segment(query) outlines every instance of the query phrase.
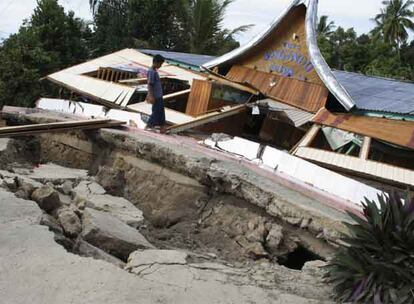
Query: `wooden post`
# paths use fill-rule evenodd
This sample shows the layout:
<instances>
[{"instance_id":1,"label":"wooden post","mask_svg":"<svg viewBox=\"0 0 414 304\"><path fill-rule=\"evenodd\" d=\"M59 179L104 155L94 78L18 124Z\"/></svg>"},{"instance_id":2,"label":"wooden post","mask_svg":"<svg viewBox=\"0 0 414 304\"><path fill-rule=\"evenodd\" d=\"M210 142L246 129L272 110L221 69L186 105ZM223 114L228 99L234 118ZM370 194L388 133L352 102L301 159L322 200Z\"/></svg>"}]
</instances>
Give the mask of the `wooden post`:
<instances>
[{"instance_id":1,"label":"wooden post","mask_svg":"<svg viewBox=\"0 0 414 304\"><path fill-rule=\"evenodd\" d=\"M371 137L369 137L365 136L364 139L362 147L360 153L359 157L362 159L366 160L368 159L371 145L371 141L372 141Z\"/></svg>"},{"instance_id":2,"label":"wooden post","mask_svg":"<svg viewBox=\"0 0 414 304\"><path fill-rule=\"evenodd\" d=\"M300 147L308 147L313 141L319 132L322 126L314 124L305 135L290 151L291 154L295 154Z\"/></svg>"}]
</instances>

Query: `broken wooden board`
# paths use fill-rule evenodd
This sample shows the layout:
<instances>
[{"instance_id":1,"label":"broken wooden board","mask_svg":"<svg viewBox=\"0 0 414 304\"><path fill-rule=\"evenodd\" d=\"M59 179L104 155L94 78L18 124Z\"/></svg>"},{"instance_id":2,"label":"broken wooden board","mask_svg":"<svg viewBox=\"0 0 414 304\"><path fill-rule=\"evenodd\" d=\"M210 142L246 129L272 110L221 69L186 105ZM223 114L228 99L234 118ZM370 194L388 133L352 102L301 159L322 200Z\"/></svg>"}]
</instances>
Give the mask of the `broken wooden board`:
<instances>
[{"instance_id":1,"label":"broken wooden board","mask_svg":"<svg viewBox=\"0 0 414 304\"><path fill-rule=\"evenodd\" d=\"M70 121L50 123L34 124L18 126L4 127L0 128L0 137L6 137L25 136L43 133L58 132L78 130L95 129L103 128L108 127L115 127L120 126L124 124L124 122L114 120L102 119L97 119L95 120L88 120Z\"/></svg>"},{"instance_id":2,"label":"broken wooden board","mask_svg":"<svg viewBox=\"0 0 414 304\"><path fill-rule=\"evenodd\" d=\"M165 108L165 112L166 118L167 123L175 125L177 124L181 124L188 123L194 120L194 117L185 114L168 108ZM152 112L152 104L145 102L141 102L136 104L130 105L126 109L150 116Z\"/></svg>"},{"instance_id":3,"label":"broken wooden board","mask_svg":"<svg viewBox=\"0 0 414 304\"><path fill-rule=\"evenodd\" d=\"M313 122L317 124L331 127L373 138L403 147L414 149L414 122L411 121L395 120L383 118L371 117L350 114L336 113L332 113L323 107L316 115L313 119Z\"/></svg>"},{"instance_id":4,"label":"broken wooden board","mask_svg":"<svg viewBox=\"0 0 414 304\"><path fill-rule=\"evenodd\" d=\"M235 115L247 110L247 104L242 104L244 105L240 105L232 107L225 107L218 111L213 112L205 115L194 118L190 121L185 123L175 125L168 128L167 132L171 134L175 134L187 130L203 125L213 122L217 121L224 118Z\"/></svg>"}]
</instances>

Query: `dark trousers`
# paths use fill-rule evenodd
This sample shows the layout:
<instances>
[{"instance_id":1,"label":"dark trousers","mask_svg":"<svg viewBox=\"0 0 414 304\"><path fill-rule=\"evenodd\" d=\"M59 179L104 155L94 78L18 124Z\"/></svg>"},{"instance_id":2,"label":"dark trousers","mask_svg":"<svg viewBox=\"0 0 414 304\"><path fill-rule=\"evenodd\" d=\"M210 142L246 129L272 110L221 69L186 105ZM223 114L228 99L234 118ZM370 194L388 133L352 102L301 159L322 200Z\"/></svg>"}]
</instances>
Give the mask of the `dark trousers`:
<instances>
[{"instance_id":1,"label":"dark trousers","mask_svg":"<svg viewBox=\"0 0 414 304\"><path fill-rule=\"evenodd\" d=\"M160 98L156 98L154 103L152 106L152 113L148 121L147 126L151 128L157 126L161 126L165 125L166 120L165 115L164 102L162 97Z\"/></svg>"}]
</instances>

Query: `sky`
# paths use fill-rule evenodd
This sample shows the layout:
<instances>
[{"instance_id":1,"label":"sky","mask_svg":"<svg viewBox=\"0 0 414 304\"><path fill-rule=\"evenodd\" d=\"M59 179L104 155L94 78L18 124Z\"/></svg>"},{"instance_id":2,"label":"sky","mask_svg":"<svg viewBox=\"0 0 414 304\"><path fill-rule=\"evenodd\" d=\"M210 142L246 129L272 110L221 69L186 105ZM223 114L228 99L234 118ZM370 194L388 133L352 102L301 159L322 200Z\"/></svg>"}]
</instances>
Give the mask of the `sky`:
<instances>
[{"instance_id":1,"label":"sky","mask_svg":"<svg viewBox=\"0 0 414 304\"><path fill-rule=\"evenodd\" d=\"M228 9L224 22L225 27L232 29L238 26L246 24L254 24L255 26L248 32L236 37L242 44L247 42L270 24L291 2L291 0L235 0ZM381 7L382 0L319 0L319 15L328 15L336 24L346 28L352 27L360 34L370 31L373 27L373 23L370 19L378 13ZM29 18L33 11L36 5L36 0L0 0L0 40L8 37L11 33L15 33L25 18ZM59 3L68 10L73 10L77 16L86 19L92 19L88 0L59 0Z\"/></svg>"}]
</instances>

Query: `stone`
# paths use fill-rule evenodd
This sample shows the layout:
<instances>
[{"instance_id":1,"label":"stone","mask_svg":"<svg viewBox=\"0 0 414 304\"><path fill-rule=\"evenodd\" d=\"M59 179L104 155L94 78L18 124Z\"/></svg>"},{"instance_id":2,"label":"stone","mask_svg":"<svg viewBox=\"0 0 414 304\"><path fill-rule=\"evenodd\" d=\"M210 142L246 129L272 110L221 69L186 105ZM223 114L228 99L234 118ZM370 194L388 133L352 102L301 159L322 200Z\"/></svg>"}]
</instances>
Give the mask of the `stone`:
<instances>
[{"instance_id":1,"label":"stone","mask_svg":"<svg viewBox=\"0 0 414 304\"><path fill-rule=\"evenodd\" d=\"M0 138L0 152L1 152L5 151L8 147L8 145L11 140L10 138Z\"/></svg>"},{"instance_id":2,"label":"stone","mask_svg":"<svg viewBox=\"0 0 414 304\"><path fill-rule=\"evenodd\" d=\"M103 166L101 166L96 176L96 178L100 185L102 185L109 193L123 195L123 191L125 183L125 180L123 172L109 167Z\"/></svg>"},{"instance_id":3,"label":"stone","mask_svg":"<svg viewBox=\"0 0 414 304\"><path fill-rule=\"evenodd\" d=\"M264 220L265 219L259 218L259 220L256 225L249 222L248 225L249 230L247 233L246 237L249 241L254 242L264 242L267 232L266 226Z\"/></svg>"},{"instance_id":4,"label":"stone","mask_svg":"<svg viewBox=\"0 0 414 304\"><path fill-rule=\"evenodd\" d=\"M73 182L69 180L66 180L64 183L57 187L58 190L62 192L62 193L66 195L70 195L73 189Z\"/></svg>"},{"instance_id":5,"label":"stone","mask_svg":"<svg viewBox=\"0 0 414 304\"><path fill-rule=\"evenodd\" d=\"M94 246L85 241L81 238L78 238L74 246L73 250L78 254L83 257L90 257L96 259L105 261L123 269L125 267L125 263L113 256Z\"/></svg>"},{"instance_id":6,"label":"stone","mask_svg":"<svg viewBox=\"0 0 414 304\"><path fill-rule=\"evenodd\" d=\"M320 277L323 277L325 273L325 271L324 267L328 266L326 265L328 264L324 261L320 260L316 260L314 261L310 261L305 263L302 269L303 272L307 272L308 274Z\"/></svg>"},{"instance_id":7,"label":"stone","mask_svg":"<svg viewBox=\"0 0 414 304\"><path fill-rule=\"evenodd\" d=\"M57 213L58 218L63 229L65 233L68 237L73 238L77 237L80 233L82 229L82 226L80 220L78 216L72 209L63 207L63 208L59 209Z\"/></svg>"},{"instance_id":8,"label":"stone","mask_svg":"<svg viewBox=\"0 0 414 304\"><path fill-rule=\"evenodd\" d=\"M85 202L85 206L93 209L106 212L132 227L136 228L140 226L144 221L143 212L134 206L132 203L125 199L120 197L116 197L109 195L90 195Z\"/></svg>"},{"instance_id":9,"label":"stone","mask_svg":"<svg viewBox=\"0 0 414 304\"><path fill-rule=\"evenodd\" d=\"M43 214L40 221L40 224L48 227L50 231L61 234L63 234L63 229L59 223L54 217L48 214Z\"/></svg>"},{"instance_id":10,"label":"stone","mask_svg":"<svg viewBox=\"0 0 414 304\"><path fill-rule=\"evenodd\" d=\"M266 238L266 247L272 252L277 252L279 249L283 241L284 235L283 227L279 225L275 224L272 224L271 228Z\"/></svg>"},{"instance_id":11,"label":"stone","mask_svg":"<svg viewBox=\"0 0 414 304\"><path fill-rule=\"evenodd\" d=\"M15 196L22 199L29 199L30 197L30 195L25 191L21 189L20 189L15 192Z\"/></svg>"},{"instance_id":12,"label":"stone","mask_svg":"<svg viewBox=\"0 0 414 304\"><path fill-rule=\"evenodd\" d=\"M83 216L82 231L82 238L91 244L123 260L127 260L130 253L138 249L154 249L154 246L147 241L145 237L141 235L138 231L107 213L89 208L85 208Z\"/></svg>"},{"instance_id":13,"label":"stone","mask_svg":"<svg viewBox=\"0 0 414 304\"><path fill-rule=\"evenodd\" d=\"M97 183L92 181L88 181L84 180L85 181L81 181L72 191L72 194L74 198L74 200L78 202L84 200L88 199L90 196L97 195L102 195L106 193L105 189Z\"/></svg>"},{"instance_id":14,"label":"stone","mask_svg":"<svg viewBox=\"0 0 414 304\"><path fill-rule=\"evenodd\" d=\"M31 198L38 204L41 209L47 212L52 212L52 211L57 209L61 206L61 202L57 191L51 187L45 185L40 188L36 189L32 194Z\"/></svg>"},{"instance_id":15,"label":"stone","mask_svg":"<svg viewBox=\"0 0 414 304\"><path fill-rule=\"evenodd\" d=\"M30 197L35 190L43 186L43 184L29 178L22 176L16 176L15 181L18 188L24 190L29 196Z\"/></svg>"},{"instance_id":16,"label":"stone","mask_svg":"<svg viewBox=\"0 0 414 304\"><path fill-rule=\"evenodd\" d=\"M71 239L67 238L64 234L59 233L55 233L54 236L54 241L58 244L64 247L67 251L72 252L73 252L73 248L75 244L75 242Z\"/></svg>"},{"instance_id":17,"label":"stone","mask_svg":"<svg viewBox=\"0 0 414 304\"><path fill-rule=\"evenodd\" d=\"M78 180L86 179L88 175L87 170L79 169L75 169L63 167L52 163L48 163L50 164L45 164L41 165L33 170L33 172L28 177L37 181L44 183L50 182L54 184L54 185L58 185L64 183L67 179L74 182Z\"/></svg>"},{"instance_id":18,"label":"stone","mask_svg":"<svg viewBox=\"0 0 414 304\"><path fill-rule=\"evenodd\" d=\"M68 195L66 195L60 192L58 192L59 196L60 199L62 204L66 206L70 206L72 204L72 200L70 196Z\"/></svg>"},{"instance_id":19,"label":"stone","mask_svg":"<svg viewBox=\"0 0 414 304\"><path fill-rule=\"evenodd\" d=\"M6 187L12 191L16 191L17 189L17 185L14 177L7 177L3 179L3 183Z\"/></svg>"},{"instance_id":20,"label":"stone","mask_svg":"<svg viewBox=\"0 0 414 304\"><path fill-rule=\"evenodd\" d=\"M125 268L135 273L139 273L143 270L149 266L156 264L173 265L183 265L187 264L187 260L188 254L185 252L173 250L150 250L139 250L131 253L128 259L127 264Z\"/></svg>"}]
</instances>

